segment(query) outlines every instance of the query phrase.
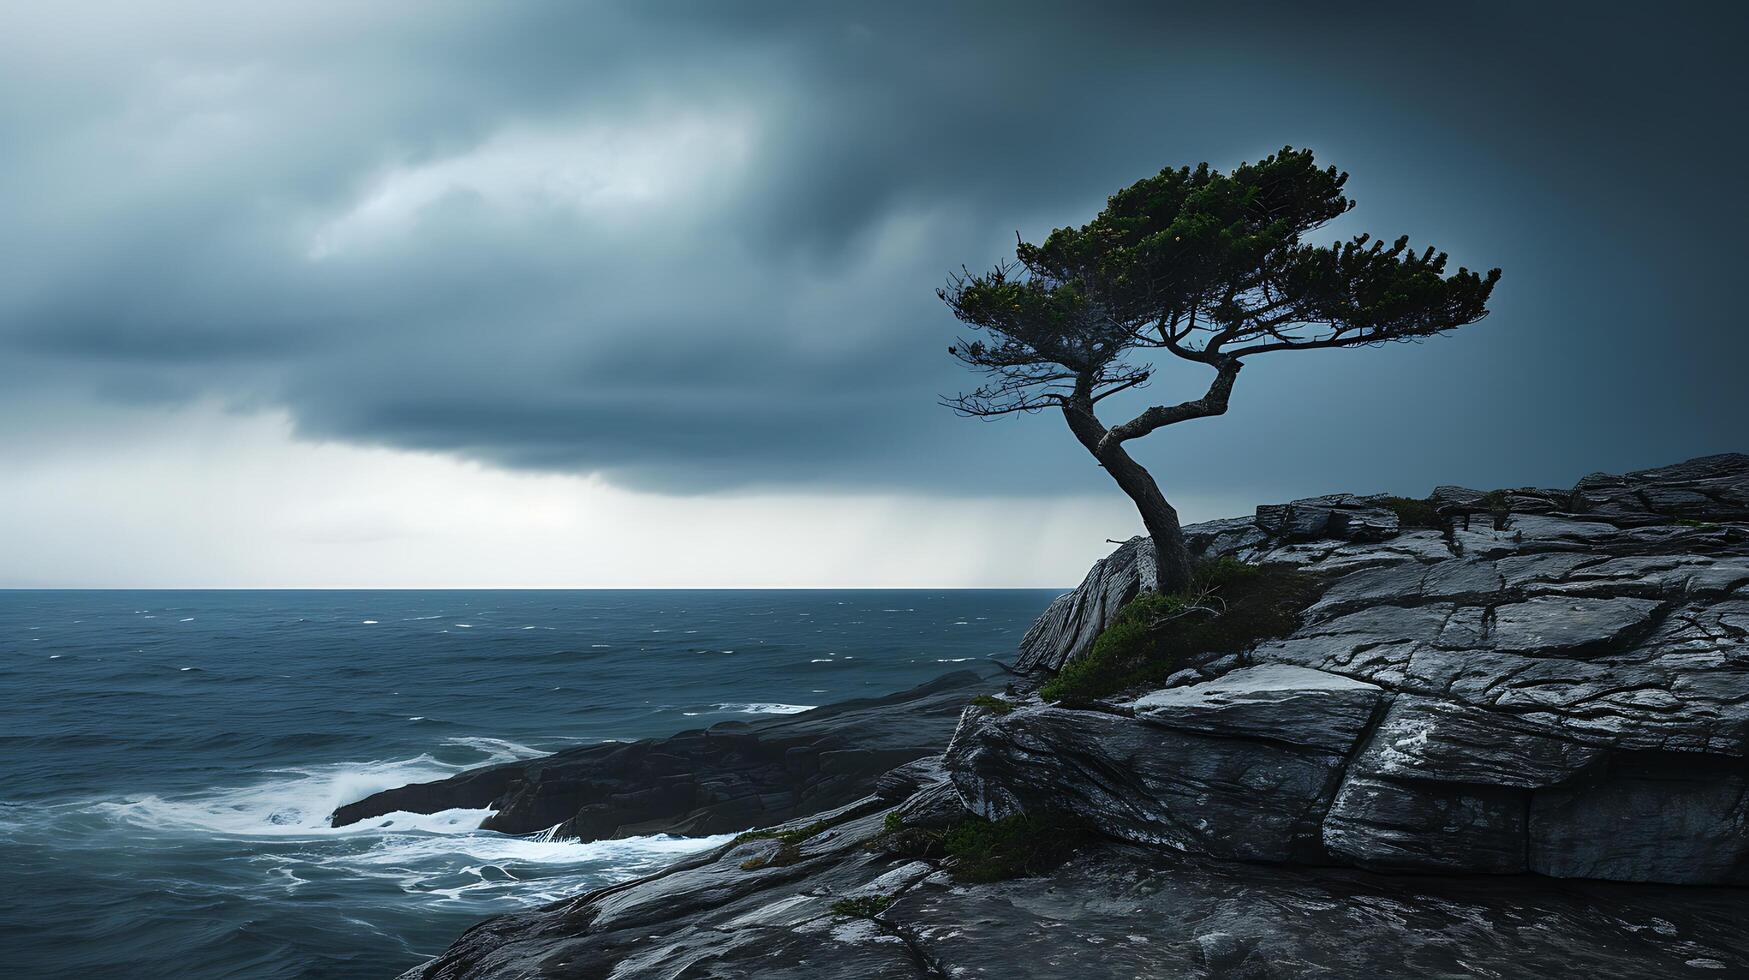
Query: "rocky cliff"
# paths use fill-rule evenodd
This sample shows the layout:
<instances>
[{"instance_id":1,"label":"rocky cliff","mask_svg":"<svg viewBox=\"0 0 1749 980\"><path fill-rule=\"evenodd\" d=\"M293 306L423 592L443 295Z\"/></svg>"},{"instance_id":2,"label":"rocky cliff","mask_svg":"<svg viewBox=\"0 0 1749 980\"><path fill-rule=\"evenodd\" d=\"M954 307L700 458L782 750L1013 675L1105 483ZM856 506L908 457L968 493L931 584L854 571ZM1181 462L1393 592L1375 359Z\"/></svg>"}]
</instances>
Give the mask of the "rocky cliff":
<instances>
[{"instance_id":1,"label":"rocky cliff","mask_svg":"<svg viewBox=\"0 0 1749 980\"><path fill-rule=\"evenodd\" d=\"M1348 976L1749 975L1749 763L1749 457L1731 454L1623 476L1589 476L1571 490L1474 491L1445 486L1423 501L1337 495L1262 508L1252 517L1189 528L1200 555L1292 569L1318 584L1290 628L1243 649L1192 654L1161 680L1092 698L1050 702L1024 685L966 708L945 751L896 769L845 806L740 840L651 877L480 925L410 977L547 977ZM1125 543L1028 633L1018 663L1039 678L1092 656L1093 640L1153 574L1147 541ZM1018 845L1026 860L994 861Z\"/></svg>"}]
</instances>

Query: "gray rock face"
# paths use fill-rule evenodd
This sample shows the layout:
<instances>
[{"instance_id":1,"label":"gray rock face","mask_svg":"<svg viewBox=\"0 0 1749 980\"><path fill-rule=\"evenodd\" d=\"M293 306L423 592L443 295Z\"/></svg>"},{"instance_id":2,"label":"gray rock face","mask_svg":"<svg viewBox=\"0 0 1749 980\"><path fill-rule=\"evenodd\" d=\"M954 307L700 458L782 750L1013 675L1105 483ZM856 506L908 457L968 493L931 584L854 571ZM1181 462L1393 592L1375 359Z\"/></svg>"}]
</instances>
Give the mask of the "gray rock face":
<instances>
[{"instance_id":1,"label":"gray rock face","mask_svg":"<svg viewBox=\"0 0 1749 980\"><path fill-rule=\"evenodd\" d=\"M1195 853L1260 861L1318 860L1320 821L1341 776L1341 757L1316 746L1217 737L1159 727L1137 718L1031 704L1001 716L972 709L945 755L948 771L966 809L991 820L1019 813L1059 812L1079 816L1114 838Z\"/></svg>"},{"instance_id":2,"label":"gray rock face","mask_svg":"<svg viewBox=\"0 0 1749 980\"><path fill-rule=\"evenodd\" d=\"M1306 668L1272 665L1233 671L1214 681L1150 693L1127 706L1134 716L1064 709L1034 702L1005 715L970 708L945 755L946 771L968 809L991 820L1025 812L1053 811L1088 818L1104 833L1123 840L1224 857L1270 861L1321 861L1325 858L1320 829L1351 752L1372 721L1384 692L1376 685Z\"/></svg>"},{"instance_id":3,"label":"gray rock face","mask_svg":"<svg viewBox=\"0 0 1749 980\"><path fill-rule=\"evenodd\" d=\"M1353 749L1355 740L1372 717L1383 691L1375 685L1334 674L1289 665L1266 665L1235 670L1207 683L1152 692L1129 704L1139 719L1170 729L1229 737L1260 738L1344 755Z\"/></svg>"},{"instance_id":4,"label":"gray rock face","mask_svg":"<svg viewBox=\"0 0 1749 980\"><path fill-rule=\"evenodd\" d=\"M1084 581L1077 589L1056 599L1029 629L1020 642L1016 669L1023 672L1060 669L1063 664L1086 653L1100 633L1120 608L1140 591L1151 591L1158 587L1158 569L1152 542L1143 537L1135 537L1093 565Z\"/></svg>"},{"instance_id":5,"label":"gray rock face","mask_svg":"<svg viewBox=\"0 0 1749 980\"><path fill-rule=\"evenodd\" d=\"M1377 497L1358 497L1348 493L1300 500L1288 504L1260 506L1253 523L1273 540L1281 542L1301 542L1332 539L1351 541L1384 541L1396 536L1399 531L1399 520L1395 512L1381 505Z\"/></svg>"},{"instance_id":6,"label":"gray rock face","mask_svg":"<svg viewBox=\"0 0 1749 980\"><path fill-rule=\"evenodd\" d=\"M1725 454L1699 458L1666 467L1616 476L1600 473L1586 477L1573 489L1572 510L1627 524L1664 523L1675 518L1722 522L1749 522L1749 455Z\"/></svg>"},{"instance_id":7,"label":"gray rock face","mask_svg":"<svg viewBox=\"0 0 1749 980\"><path fill-rule=\"evenodd\" d=\"M989 816L1056 807L1085 815L1113 837L1204 854L1274 860L1327 860L1380 869L1514 873L1697 884L1749 883L1749 528L1737 522L1749 497L1749 457L1727 455L1621 477L1589 477L1570 495L1535 490L1491 495L1444 489L1450 530L1389 535L1372 499L1337 495L1260 510L1249 536L1231 521L1191 532L1202 552L1293 564L1327 577L1329 586L1294 634L1251 650L1244 666L1216 678L1145 693L1128 704L1135 718L1036 706L999 718L967 715L945 760L967 807ZM1533 504L1535 514L1496 513L1501 498Z\"/></svg>"},{"instance_id":8,"label":"gray rock face","mask_svg":"<svg viewBox=\"0 0 1749 980\"><path fill-rule=\"evenodd\" d=\"M1546 875L1679 883L1696 881L1749 882L1749 803L1745 797L1746 779L1740 760L1691 758L1658 754L1645 757L1621 756L1598 778L1539 792L1530 799L1528 860L1530 870Z\"/></svg>"},{"instance_id":9,"label":"gray rock face","mask_svg":"<svg viewBox=\"0 0 1749 980\"><path fill-rule=\"evenodd\" d=\"M1742 929L1749 891L1520 879L1391 875L1354 870L1224 862L1117 843L1093 845L1047 876L981 885L958 884L932 862L886 854L878 844L884 811L853 819L803 843L798 864L749 870L741 866L770 842L730 844L654 875L540 909L498 917L465 932L449 950L405 975L406 980L761 978L940 980L947 977L998 976L1017 980L1173 978L1287 980L1309 977L1660 977L1742 975L1749 970L1749 942ZM878 896L887 907L869 919L836 914L835 902Z\"/></svg>"},{"instance_id":10,"label":"gray rock face","mask_svg":"<svg viewBox=\"0 0 1749 980\"><path fill-rule=\"evenodd\" d=\"M1455 598L1509 591L1491 576L1508 568L1448 562L1449 558L1524 558L1558 577L1592 561L1598 550L1637 557L1662 586L1681 574L1697 572L1659 559L1688 559L1704 566L1707 560L1696 552L1743 541L1743 530L1731 524L1749 524L1749 454L1726 454L1619 476L1594 473L1570 491L1526 489L1489 494L1455 487L1439 487L1431 499L1452 524L1448 531L1400 528L1396 514L1381 504L1385 497L1339 494L1259 507L1254 517L1215 521L1185 527L1186 542L1196 554L1233 556L1252 562L1283 561L1332 574L1371 569L1379 574L1351 583L1354 594L1333 593L1330 601L1355 605L1418 594L1423 574L1433 593ZM1022 671L1053 671L1083 655L1124 602L1156 580L1151 541L1137 536L1097 563L1077 590L1060 597L1027 634L1017 666ZM1534 606L1512 612L1503 641L1517 629L1531 643L1543 608ZM1607 577L1593 582L1620 595L1635 595L1627 564L1599 569ZM1631 607L1608 608L1631 629ZM1571 594L1583 594L1587 581L1582 575L1571 582ZM1496 527L1495 507L1505 505L1504 526Z\"/></svg>"}]
</instances>

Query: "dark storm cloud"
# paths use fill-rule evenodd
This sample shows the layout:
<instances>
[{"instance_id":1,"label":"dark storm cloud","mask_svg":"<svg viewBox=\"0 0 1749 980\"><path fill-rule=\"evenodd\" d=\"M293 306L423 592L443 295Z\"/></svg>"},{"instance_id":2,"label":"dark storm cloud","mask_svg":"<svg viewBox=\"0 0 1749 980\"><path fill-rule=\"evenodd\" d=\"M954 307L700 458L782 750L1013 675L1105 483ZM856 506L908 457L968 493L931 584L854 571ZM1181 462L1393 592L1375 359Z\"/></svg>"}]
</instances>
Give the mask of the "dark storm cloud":
<instances>
[{"instance_id":1,"label":"dark storm cloud","mask_svg":"<svg viewBox=\"0 0 1749 980\"><path fill-rule=\"evenodd\" d=\"M1418 347L1261 360L1247 372L1229 417L1157 436L1142 451L1172 488L1270 495L1364 484L1413 491L1438 481L1548 481L1742 446L1744 338L1724 291L1738 274L1733 233L1744 221L1735 43L1743 18L1697 6L1653 16L1586 5L1324 6L867 5L660 3L635 5L304 5L268 20L230 5L66 7L0 15L0 214L0 407L19 414L68 396L158 402L209 397L289 410L304 435L459 454L511 467L602 472L621 482L688 493L763 484L1028 493L1104 488L1054 418L961 422L933 402L966 383L942 352L955 327L931 294L949 268L997 261L1014 236L1086 219L1113 189L1164 166L1204 159L1227 166L1294 142L1349 170L1360 207L1337 232L1412 233L1471 265L1505 267L1494 315L1475 328ZM1146 397L1175 400L1202 379L1171 371Z\"/></svg>"}]
</instances>

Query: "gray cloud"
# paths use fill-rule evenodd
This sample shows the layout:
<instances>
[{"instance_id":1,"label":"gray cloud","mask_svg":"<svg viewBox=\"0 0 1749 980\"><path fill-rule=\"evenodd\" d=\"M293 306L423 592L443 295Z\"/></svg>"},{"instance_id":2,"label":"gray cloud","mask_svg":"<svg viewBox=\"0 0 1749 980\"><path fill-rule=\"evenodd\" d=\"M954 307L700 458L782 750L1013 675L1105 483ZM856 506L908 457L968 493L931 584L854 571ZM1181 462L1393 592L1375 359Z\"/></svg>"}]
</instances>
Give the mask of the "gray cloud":
<instances>
[{"instance_id":1,"label":"gray cloud","mask_svg":"<svg viewBox=\"0 0 1749 980\"><path fill-rule=\"evenodd\" d=\"M1409 232L1469 264L1505 267L1494 315L1478 327L1422 346L1261 362L1247 373L1230 417L1158 436L1142 449L1170 488L1278 494L1366 484L1415 491L1441 480L1562 482L1593 466L1628 467L1742 446L1744 336L1725 293L1744 216L1734 43L1744 16L1470 5L1454 10L1361 4L1336 14L1304 6L1125 6L736 4L299 6L271 21L228 4L144 8L60 5L0 14L0 263L0 410L24 415L70 399L157 403L216 397L244 406L285 407L306 436L447 452L511 467L600 472L624 484L691 493L771 484L1030 493L1105 489L1054 418L962 422L933 402L966 382L942 350L956 330L931 293L949 268L997 261L1014 236L1086 219L1110 191L1159 167L1204 159L1226 166L1294 142L1350 170L1360 208L1340 231ZM1168 399L1200 379L1170 370L1150 395Z\"/></svg>"}]
</instances>

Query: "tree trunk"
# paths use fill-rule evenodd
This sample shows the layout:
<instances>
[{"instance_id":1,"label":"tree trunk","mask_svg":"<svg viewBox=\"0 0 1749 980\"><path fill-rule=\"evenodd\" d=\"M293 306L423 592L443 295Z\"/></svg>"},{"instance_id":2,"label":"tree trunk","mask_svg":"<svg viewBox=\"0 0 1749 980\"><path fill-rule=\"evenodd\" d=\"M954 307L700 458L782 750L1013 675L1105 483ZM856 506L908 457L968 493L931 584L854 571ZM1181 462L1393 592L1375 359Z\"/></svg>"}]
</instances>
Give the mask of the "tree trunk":
<instances>
[{"instance_id":1,"label":"tree trunk","mask_svg":"<svg viewBox=\"0 0 1749 980\"><path fill-rule=\"evenodd\" d=\"M1175 509L1168 502L1150 474L1125 451L1120 443L1114 441L1099 449L1107 431L1094 414L1090 403L1082 406L1064 405L1064 414L1077 439L1089 450L1136 505L1155 548L1158 567L1159 589L1163 594L1186 591L1192 584L1192 565Z\"/></svg>"}]
</instances>

